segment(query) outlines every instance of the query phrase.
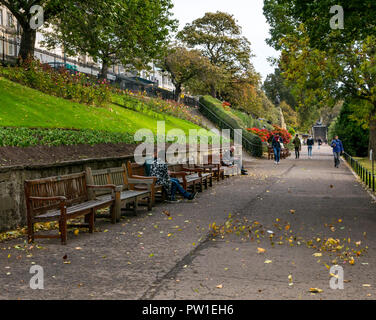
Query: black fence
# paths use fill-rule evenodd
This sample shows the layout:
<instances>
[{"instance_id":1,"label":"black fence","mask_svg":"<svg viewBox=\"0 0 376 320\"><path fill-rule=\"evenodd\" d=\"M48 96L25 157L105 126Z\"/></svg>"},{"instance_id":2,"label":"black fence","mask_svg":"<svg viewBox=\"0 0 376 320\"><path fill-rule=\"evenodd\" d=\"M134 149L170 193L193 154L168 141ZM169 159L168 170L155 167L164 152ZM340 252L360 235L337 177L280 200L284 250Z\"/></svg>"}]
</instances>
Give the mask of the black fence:
<instances>
[{"instance_id":1,"label":"black fence","mask_svg":"<svg viewBox=\"0 0 376 320\"><path fill-rule=\"evenodd\" d=\"M364 183L365 183L374 193L376 188L375 181L375 174L366 168L358 161L345 152L344 155L345 159Z\"/></svg>"},{"instance_id":2,"label":"black fence","mask_svg":"<svg viewBox=\"0 0 376 320\"><path fill-rule=\"evenodd\" d=\"M151 97L158 97L165 100L176 100L175 92L160 88L155 84L145 79L141 79L141 81L134 80L124 81L125 77L116 72L116 68L114 67L113 72L108 72L108 77L112 85L135 92L144 92ZM36 48L34 52L34 58L39 60L42 63L54 63L55 65L58 63L71 64L77 67L78 71L91 76L98 77L101 71L95 64L89 63L85 63L81 61L47 51ZM16 39L12 40L3 36L0 39L0 59L4 65L12 65L16 63L20 47L20 42ZM181 102L190 107L198 107L198 99L189 96L185 96L181 98Z\"/></svg>"}]
</instances>

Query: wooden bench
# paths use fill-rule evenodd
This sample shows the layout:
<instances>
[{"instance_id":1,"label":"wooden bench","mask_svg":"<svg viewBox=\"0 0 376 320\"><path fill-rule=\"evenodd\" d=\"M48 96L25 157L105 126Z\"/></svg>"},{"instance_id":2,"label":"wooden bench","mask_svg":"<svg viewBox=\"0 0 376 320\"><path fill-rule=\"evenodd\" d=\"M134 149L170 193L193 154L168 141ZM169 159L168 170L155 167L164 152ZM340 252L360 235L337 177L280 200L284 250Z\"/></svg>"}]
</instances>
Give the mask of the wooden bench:
<instances>
[{"instance_id":1,"label":"wooden bench","mask_svg":"<svg viewBox=\"0 0 376 320\"><path fill-rule=\"evenodd\" d=\"M203 169L205 173L210 173L213 177L217 179L217 181L220 181L220 179L224 180L225 176L225 167L223 166L219 163L213 164L213 155L208 155L207 162L207 164L203 164L197 165L198 168L202 168ZM221 156L218 158L221 159Z\"/></svg>"},{"instance_id":2,"label":"wooden bench","mask_svg":"<svg viewBox=\"0 0 376 320\"><path fill-rule=\"evenodd\" d=\"M88 224L90 234L94 232L94 222L96 210L108 207L111 207L111 213L114 214L116 194L116 185L88 185L85 172L68 175L59 177L55 177L25 181L24 185L27 211L28 233L28 238L29 242L33 242L35 238L60 238L62 244L66 244L67 240L67 221L81 216L85 216L85 220ZM40 222L47 222L50 221L59 221L59 235L34 235L34 224ZM104 190L109 192L110 196L104 199L90 199L90 191L99 191Z\"/></svg>"},{"instance_id":3,"label":"wooden bench","mask_svg":"<svg viewBox=\"0 0 376 320\"><path fill-rule=\"evenodd\" d=\"M146 175L145 166L134 163L127 161L127 175L128 181L132 181L132 179L136 179L133 181L143 181L143 184L129 182L129 188L132 190L146 190L144 183L149 183L152 195L152 205L155 205L156 199L163 201L167 199L167 195L165 191L161 185L157 185L157 177L151 177Z\"/></svg>"},{"instance_id":4,"label":"wooden bench","mask_svg":"<svg viewBox=\"0 0 376 320\"><path fill-rule=\"evenodd\" d=\"M284 159L288 158L291 154L289 149L287 148L283 148L281 151L281 159ZM268 160L273 160L274 158L274 152L273 148L269 146L268 149Z\"/></svg>"},{"instance_id":5,"label":"wooden bench","mask_svg":"<svg viewBox=\"0 0 376 320\"><path fill-rule=\"evenodd\" d=\"M186 168L184 164L175 164L173 165L169 165L170 176L178 179L183 188L188 191L190 188L194 193L198 188L198 191L202 192L204 183L202 173L203 169L190 169ZM207 189L207 179L205 174L205 179L206 187Z\"/></svg>"},{"instance_id":6,"label":"wooden bench","mask_svg":"<svg viewBox=\"0 0 376 320\"><path fill-rule=\"evenodd\" d=\"M111 168L100 170L93 170L90 168L86 169L88 184L93 185L100 185L105 184L116 185L119 191L116 198L114 214L112 217L112 223L120 221L122 208L126 209L133 208L133 213L136 214L138 210L139 205L144 201L147 205L149 211L152 210L152 204L151 187L152 181L147 181L139 179L128 179L126 166L124 164L122 167L116 168ZM95 196L100 199L107 199L112 196L105 190ZM144 186L143 190L130 190L129 185L130 183Z\"/></svg>"}]
</instances>

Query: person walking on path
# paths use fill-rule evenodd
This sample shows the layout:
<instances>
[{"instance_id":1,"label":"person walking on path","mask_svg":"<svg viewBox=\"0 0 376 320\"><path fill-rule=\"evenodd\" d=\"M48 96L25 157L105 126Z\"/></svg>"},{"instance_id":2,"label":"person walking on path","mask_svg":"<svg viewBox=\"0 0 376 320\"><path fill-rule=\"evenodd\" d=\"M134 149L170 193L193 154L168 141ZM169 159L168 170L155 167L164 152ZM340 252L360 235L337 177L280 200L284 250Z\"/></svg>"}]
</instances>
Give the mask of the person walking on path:
<instances>
[{"instance_id":1,"label":"person walking on path","mask_svg":"<svg viewBox=\"0 0 376 320\"><path fill-rule=\"evenodd\" d=\"M344 152L344 148L342 143L338 136L337 135L333 141L332 140L331 147L333 148L333 152L335 165L336 168L339 168L340 162L340 157L343 152Z\"/></svg>"},{"instance_id":2,"label":"person walking on path","mask_svg":"<svg viewBox=\"0 0 376 320\"><path fill-rule=\"evenodd\" d=\"M320 150L322 143L322 141L320 137L317 142L318 142L318 150Z\"/></svg>"},{"instance_id":3,"label":"person walking on path","mask_svg":"<svg viewBox=\"0 0 376 320\"><path fill-rule=\"evenodd\" d=\"M283 144L283 142L282 138L278 135L277 135L273 137L272 142L272 146L274 153L275 160L275 164L279 165L281 154L281 144Z\"/></svg>"},{"instance_id":4,"label":"person walking on path","mask_svg":"<svg viewBox=\"0 0 376 320\"><path fill-rule=\"evenodd\" d=\"M314 144L314 140L311 135L307 140L308 152L308 158L312 159L312 152Z\"/></svg>"},{"instance_id":5,"label":"person walking on path","mask_svg":"<svg viewBox=\"0 0 376 320\"><path fill-rule=\"evenodd\" d=\"M293 141L294 147L295 147L295 151L296 159L299 159L300 157L300 153L302 144L298 134L296 134L296 136Z\"/></svg>"}]
</instances>

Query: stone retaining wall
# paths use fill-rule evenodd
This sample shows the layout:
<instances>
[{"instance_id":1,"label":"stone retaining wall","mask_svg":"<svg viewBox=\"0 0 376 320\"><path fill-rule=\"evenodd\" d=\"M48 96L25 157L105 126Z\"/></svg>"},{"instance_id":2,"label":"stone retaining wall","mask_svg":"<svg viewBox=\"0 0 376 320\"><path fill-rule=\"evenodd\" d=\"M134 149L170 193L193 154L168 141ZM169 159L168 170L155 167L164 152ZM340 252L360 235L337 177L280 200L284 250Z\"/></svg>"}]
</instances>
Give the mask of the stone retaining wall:
<instances>
[{"instance_id":1,"label":"stone retaining wall","mask_svg":"<svg viewBox=\"0 0 376 320\"><path fill-rule=\"evenodd\" d=\"M13 229L26 224L26 207L24 195L24 181L29 180L47 177L58 176L75 173L84 172L86 167L90 167L94 170L115 167L119 167L125 162L133 159L133 156L125 156L120 158L91 159L87 160L74 161L51 165L45 165L37 166L0 168L0 232Z\"/></svg>"}]
</instances>

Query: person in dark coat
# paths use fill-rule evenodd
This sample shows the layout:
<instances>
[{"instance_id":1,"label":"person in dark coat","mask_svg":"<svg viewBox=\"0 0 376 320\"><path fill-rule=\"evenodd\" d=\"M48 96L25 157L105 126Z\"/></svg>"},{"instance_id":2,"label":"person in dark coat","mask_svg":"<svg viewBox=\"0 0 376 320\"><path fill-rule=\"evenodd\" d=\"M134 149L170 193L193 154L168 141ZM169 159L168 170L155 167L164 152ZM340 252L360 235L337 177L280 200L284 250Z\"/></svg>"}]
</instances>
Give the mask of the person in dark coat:
<instances>
[{"instance_id":1,"label":"person in dark coat","mask_svg":"<svg viewBox=\"0 0 376 320\"><path fill-rule=\"evenodd\" d=\"M300 157L300 153L302 144L298 134L297 134L293 141L294 147L295 147L295 151L296 159L299 159Z\"/></svg>"},{"instance_id":2,"label":"person in dark coat","mask_svg":"<svg viewBox=\"0 0 376 320\"><path fill-rule=\"evenodd\" d=\"M311 135L307 140L308 152L308 158L312 159L312 152L314 144L314 140Z\"/></svg>"},{"instance_id":3,"label":"person in dark coat","mask_svg":"<svg viewBox=\"0 0 376 320\"><path fill-rule=\"evenodd\" d=\"M279 164L281 157L281 145L283 142L282 138L278 135L275 135L272 140L272 146L274 153L275 160L275 164Z\"/></svg>"}]
</instances>

